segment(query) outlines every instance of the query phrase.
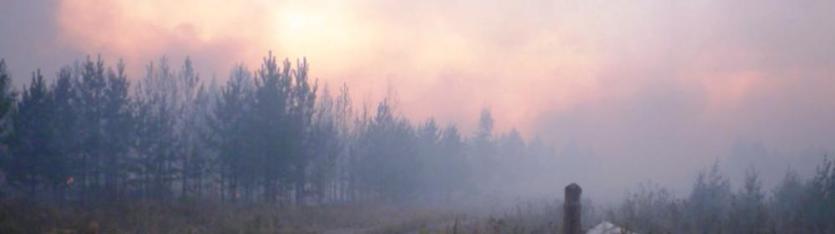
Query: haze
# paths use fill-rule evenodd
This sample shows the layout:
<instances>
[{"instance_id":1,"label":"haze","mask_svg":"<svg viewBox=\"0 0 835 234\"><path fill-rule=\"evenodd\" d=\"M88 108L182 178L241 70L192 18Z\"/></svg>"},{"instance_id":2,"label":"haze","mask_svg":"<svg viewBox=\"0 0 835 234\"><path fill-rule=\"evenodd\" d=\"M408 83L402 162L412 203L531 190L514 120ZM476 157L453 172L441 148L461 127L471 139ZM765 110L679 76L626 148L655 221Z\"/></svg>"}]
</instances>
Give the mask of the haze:
<instances>
[{"instance_id":1,"label":"haze","mask_svg":"<svg viewBox=\"0 0 835 234\"><path fill-rule=\"evenodd\" d=\"M411 119L420 120L433 116L442 123L458 123L468 134L475 128L481 108L491 108L499 130L518 129L527 139L538 137L555 146L564 165L555 169L555 189L567 180L585 184L592 198L619 198L625 189L643 181L654 181L684 194L698 171L719 160L736 185L745 168L755 167L770 188L789 166L804 175L810 174L822 156L835 150L835 48L835 1L782 1L776 0L698 1L477 1L473 0L381 1L236 1L190 0L180 1L6 0L0 8L0 57L5 58L18 87L25 85L31 72L40 67L51 80L60 66L96 53L111 61L121 57L127 62L129 77L141 77L145 65L163 55L177 62L190 55L202 76L225 80L234 64L243 63L254 69L268 49L280 57L309 59L313 76L332 86L348 84L359 102L374 103L390 90L397 92L398 109Z\"/></svg>"}]
</instances>

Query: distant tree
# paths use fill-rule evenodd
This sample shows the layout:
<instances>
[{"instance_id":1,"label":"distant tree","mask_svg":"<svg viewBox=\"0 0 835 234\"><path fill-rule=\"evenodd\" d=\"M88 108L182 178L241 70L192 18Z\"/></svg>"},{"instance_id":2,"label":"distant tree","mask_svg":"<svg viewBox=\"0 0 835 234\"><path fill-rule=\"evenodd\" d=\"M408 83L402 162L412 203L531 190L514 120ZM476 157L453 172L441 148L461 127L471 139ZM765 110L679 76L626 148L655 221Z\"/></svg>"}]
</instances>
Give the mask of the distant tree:
<instances>
[{"instance_id":1,"label":"distant tree","mask_svg":"<svg viewBox=\"0 0 835 234\"><path fill-rule=\"evenodd\" d=\"M459 132L458 128L453 125L447 127L441 132L438 146L443 158L443 164L439 165L442 172L435 176L437 179L444 177L443 181L438 181L440 189L445 197L446 201L451 201L456 193L463 195L472 195L475 179L472 175L472 169L465 156L466 145Z\"/></svg>"},{"instance_id":2,"label":"distant tree","mask_svg":"<svg viewBox=\"0 0 835 234\"><path fill-rule=\"evenodd\" d=\"M700 173L688 199L688 205L687 209L691 220L691 228L699 233L717 233L726 232L729 230L723 230L728 219L728 208L730 205L731 194L729 181L721 173L719 169L719 164L717 161L709 171Z\"/></svg>"},{"instance_id":3,"label":"distant tree","mask_svg":"<svg viewBox=\"0 0 835 234\"><path fill-rule=\"evenodd\" d=\"M6 169L9 180L15 185L26 188L30 198L36 198L36 193L40 186L60 183L65 171L59 157L54 150L53 143L51 112L52 105L49 90L39 70L33 73L29 87L23 93L22 98L17 108L18 110L14 128L17 129L12 149L13 155Z\"/></svg>"},{"instance_id":4,"label":"distant tree","mask_svg":"<svg viewBox=\"0 0 835 234\"><path fill-rule=\"evenodd\" d=\"M105 160L104 182L106 189L118 196L124 196L126 191L125 184L129 175L125 169L130 163L128 159L132 144L133 136L125 133L134 132L133 100L129 97L130 85L125 70L125 65L123 61L119 60L116 65L115 70L108 68L104 102L103 115L101 126L103 126L105 147L103 148Z\"/></svg>"},{"instance_id":5,"label":"distant tree","mask_svg":"<svg viewBox=\"0 0 835 234\"><path fill-rule=\"evenodd\" d=\"M807 196L803 208L806 212L804 219L807 223L804 232L813 233L831 233L835 232L835 223L832 222L832 217L835 217L835 163L826 156L818 167L816 173L807 184Z\"/></svg>"},{"instance_id":6,"label":"distant tree","mask_svg":"<svg viewBox=\"0 0 835 234\"><path fill-rule=\"evenodd\" d=\"M64 162L67 170L67 174L64 183L66 188L59 190L61 199L66 198L66 195L74 195L73 192L77 192L75 180L84 172L80 171L81 165L81 157L79 157L80 147L80 142L77 136L79 130L77 124L79 123L78 110L78 92L76 86L76 77L70 67L65 67L59 70L57 78L51 86L52 99L51 116L53 132L51 140L56 153L62 156Z\"/></svg>"},{"instance_id":7,"label":"distant tree","mask_svg":"<svg viewBox=\"0 0 835 234\"><path fill-rule=\"evenodd\" d=\"M309 65L305 59L279 62L270 52L264 59L260 68L252 72L240 65L235 68L225 85L218 86L213 82L206 88L189 57L178 69L170 68L165 57L147 66L145 77L132 86L128 81L123 61L110 68L101 58L85 60L60 70L55 81L49 84L37 71L19 103L11 89L4 61L0 60L0 161L9 182L33 195L53 195L61 200L80 200L83 204L129 197L165 201L177 198L198 198L218 196L223 200L262 201L301 204L372 199L393 202L427 201L440 202L475 194L476 190L503 187L513 190L523 176L538 174L531 168L547 168L542 164L554 151L540 145L528 144L517 131L494 132L494 120L489 110L482 110L477 128L472 137L463 137L454 124L443 129L432 118L422 123L414 123L396 111L392 96L384 98L372 112L365 106L355 114L347 86L343 84L335 97L327 88L320 94L317 81L309 78Z\"/></svg>"},{"instance_id":8,"label":"distant tree","mask_svg":"<svg viewBox=\"0 0 835 234\"><path fill-rule=\"evenodd\" d=\"M349 89L347 85L343 84L339 90L339 92L335 98L334 112L334 122L338 131L340 142L340 149L334 165L335 169L335 181L333 181L333 192L334 200L339 201L348 201L351 187L350 184L351 179L350 169L351 149L356 138L356 134L355 117Z\"/></svg>"},{"instance_id":9,"label":"distant tree","mask_svg":"<svg viewBox=\"0 0 835 234\"><path fill-rule=\"evenodd\" d=\"M121 186L127 177L125 169L128 150L130 149L130 136L123 133L132 132L131 119L130 100L128 96L129 83L124 72L124 65L120 60L115 71L106 67L100 57L95 62L89 58L81 65L80 78L77 85L79 94L78 105L79 113L78 136L80 140L81 170L80 182L83 188L83 197L91 201L101 198L116 197L122 192Z\"/></svg>"},{"instance_id":10,"label":"distant tree","mask_svg":"<svg viewBox=\"0 0 835 234\"><path fill-rule=\"evenodd\" d=\"M338 179L337 162L342 153L344 143L342 139L343 135L339 120L340 116L338 104L330 94L329 87L325 86L318 103L317 110L308 142L308 146L312 152L312 157L308 162L307 170L309 174L310 181L313 186L312 192L320 202L324 202L330 185Z\"/></svg>"},{"instance_id":11,"label":"distant tree","mask_svg":"<svg viewBox=\"0 0 835 234\"><path fill-rule=\"evenodd\" d=\"M621 225L629 230L642 233L674 233L683 231L676 224L681 221L680 204L668 190L657 185L649 183L645 184L641 183L636 191L633 191L626 194L626 198L616 210L610 211L609 217L612 221Z\"/></svg>"},{"instance_id":12,"label":"distant tree","mask_svg":"<svg viewBox=\"0 0 835 234\"><path fill-rule=\"evenodd\" d=\"M420 180L419 189L431 200L440 200L444 193L442 183L444 183L445 175L448 172L445 167L448 162L446 161L447 157L439 146L440 140L440 130L435 120L430 118L417 128L416 133L417 140L416 145L418 151L417 160L417 169Z\"/></svg>"},{"instance_id":13,"label":"distant tree","mask_svg":"<svg viewBox=\"0 0 835 234\"><path fill-rule=\"evenodd\" d=\"M493 136L494 120L489 109L483 109L480 115L478 125L475 135L470 141L468 153L474 169L479 175L479 190L489 189L494 190L502 177L499 170L500 164L497 152L496 143ZM485 192L495 193L495 191L478 191Z\"/></svg>"},{"instance_id":14,"label":"distant tree","mask_svg":"<svg viewBox=\"0 0 835 234\"><path fill-rule=\"evenodd\" d=\"M489 141L492 137L493 133L494 121L490 109L482 109L481 113L479 118L478 127L475 138L479 141Z\"/></svg>"},{"instance_id":15,"label":"distant tree","mask_svg":"<svg viewBox=\"0 0 835 234\"><path fill-rule=\"evenodd\" d=\"M178 159L181 173L181 196L188 197L195 193L201 193L209 159L207 152L204 151L205 147L200 139L200 133L204 130L206 123L203 118L208 110L207 102L208 98L206 94L199 75L194 68L191 59L187 57L176 80L179 103L176 104L177 116L176 126L180 158Z\"/></svg>"},{"instance_id":16,"label":"distant tree","mask_svg":"<svg viewBox=\"0 0 835 234\"><path fill-rule=\"evenodd\" d=\"M412 126L404 119L397 117L390 102L391 98L387 98L378 104L375 116L369 121L367 126L362 130L357 141L357 149L353 163L354 175L356 176L358 189L362 190L366 198L381 199L390 202L407 201L414 198L418 182L418 176L416 140Z\"/></svg>"},{"instance_id":17,"label":"distant tree","mask_svg":"<svg viewBox=\"0 0 835 234\"><path fill-rule=\"evenodd\" d=\"M755 169L749 168L746 172L745 180L741 191L734 195L730 213L730 220L731 232L736 233L768 233L771 229L765 202L765 196L762 191L762 186L758 174Z\"/></svg>"},{"instance_id":18,"label":"distant tree","mask_svg":"<svg viewBox=\"0 0 835 234\"><path fill-rule=\"evenodd\" d=\"M253 165L249 161L253 160L247 137L246 121L249 112L252 108L253 89L252 82L252 74L242 66L237 66L233 71L217 97L213 110L207 118L209 132L204 138L208 144L217 154L215 166L219 171L222 191L221 192L222 197L237 200L240 196L243 189L250 186L254 178L251 178Z\"/></svg>"},{"instance_id":19,"label":"distant tree","mask_svg":"<svg viewBox=\"0 0 835 234\"><path fill-rule=\"evenodd\" d=\"M804 222L803 207L806 194L806 189L804 184L799 177L796 172L789 168L780 184L774 190L772 199L769 206L771 214L773 218L776 233L802 233L801 228Z\"/></svg>"},{"instance_id":20,"label":"distant tree","mask_svg":"<svg viewBox=\"0 0 835 234\"><path fill-rule=\"evenodd\" d=\"M504 193L511 194L515 194L524 189L520 183L514 183L512 182L526 179L523 174L526 170L530 170L530 165L526 163L532 160L527 155L527 147L525 142L521 135L515 128L510 131L501 135L496 139L495 148L496 155L493 161L496 174L496 180L494 186L502 189ZM505 186L498 186L500 185L507 185Z\"/></svg>"},{"instance_id":21,"label":"distant tree","mask_svg":"<svg viewBox=\"0 0 835 234\"><path fill-rule=\"evenodd\" d=\"M135 143L138 154L135 163L130 169L139 176L139 189L141 196L150 196L158 199L169 198L173 196L172 185L177 173L175 165L179 152L179 140L176 134L178 108L176 103L177 97L176 81L174 71L170 68L166 59L161 57L158 64L151 63L146 68L145 77L137 84L135 109L137 137Z\"/></svg>"},{"instance_id":22,"label":"distant tree","mask_svg":"<svg viewBox=\"0 0 835 234\"><path fill-rule=\"evenodd\" d=\"M319 147L311 139L311 132L315 130L315 125L314 118L317 111L316 106L318 87L318 81L312 80L309 76L309 65L305 57L296 61L296 65L292 75L291 103L289 112L291 117L290 128L291 132L300 143L295 144L297 157L291 160L292 164L292 177L290 178L295 184L293 189L296 203L300 203L307 196L309 192L307 188L310 163L315 157L315 148ZM285 68L290 66L289 61L285 60L284 64Z\"/></svg>"},{"instance_id":23,"label":"distant tree","mask_svg":"<svg viewBox=\"0 0 835 234\"><path fill-rule=\"evenodd\" d=\"M12 89L11 77L7 70L6 64L4 59L0 59L0 167L4 176L8 178L8 170L11 166L10 164L12 159L9 147L13 144L14 125L13 121L14 109L16 105L16 95ZM4 195L1 192L0 195Z\"/></svg>"},{"instance_id":24,"label":"distant tree","mask_svg":"<svg viewBox=\"0 0 835 234\"><path fill-rule=\"evenodd\" d=\"M300 146L303 141L297 131L301 126L291 126L293 120L289 113L291 108L293 95L292 90L293 80L291 74L289 62L285 62L284 67L279 67L275 57L270 53L263 61L261 69L256 72L252 108L247 120L249 137L252 151L254 180L258 182L258 186L263 188L264 192L263 197L270 201L275 201L281 191L290 191L295 185L295 181L290 178L296 174L291 171L296 162L300 157Z\"/></svg>"},{"instance_id":25,"label":"distant tree","mask_svg":"<svg viewBox=\"0 0 835 234\"><path fill-rule=\"evenodd\" d=\"M13 133L13 123L12 114L14 110L16 99L16 94L12 88L12 80L10 74L8 73L6 64L4 59L0 59L0 147L0 161L7 157L8 143L9 138Z\"/></svg>"},{"instance_id":26,"label":"distant tree","mask_svg":"<svg viewBox=\"0 0 835 234\"><path fill-rule=\"evenodd\" d=\"M44 195L57 195L56 199L63 200L66 187L71 180L73 173L72 153L69 149L72 139L67 137L69 131L68 126L74 119L66 114L67 108L65 100L59 98L69 98L64 87L66 80L60 77L57 83L50 88L39 70L34 72L29 86L24 90L21 101L17 103L14 126L15 133L10 141L11 157L5 169L9 180L14 184L21 187L25 187L31 199L41 199L49 196L39 196L35 193L41 190L48 191Z\"/></svg>"}]
</instances>

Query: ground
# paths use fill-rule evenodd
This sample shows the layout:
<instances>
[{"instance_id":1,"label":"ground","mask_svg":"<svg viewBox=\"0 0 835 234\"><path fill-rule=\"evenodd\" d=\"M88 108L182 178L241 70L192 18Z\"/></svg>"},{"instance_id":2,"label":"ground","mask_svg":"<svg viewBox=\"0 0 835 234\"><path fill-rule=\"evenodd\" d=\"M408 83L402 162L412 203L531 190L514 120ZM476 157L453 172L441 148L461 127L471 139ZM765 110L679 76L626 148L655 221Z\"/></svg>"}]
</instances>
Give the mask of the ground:
<instances>
[{"instance_id":1,"label":"ground","mask_svg":"<svg viewBox=\"0 0 835 234\"><path fill-rule=\"evenodd\" d=\"M203 201L180 201L165 203L142 201L125 201L85 208L69 204L36 204L21 200L4 200L0 206L0 233L326 233L330 234L349 233L556 233L559 228L558 218L553 209L514 209L498 215L478 214L464 210L440 206L435 207L369 204L336 205L299 207L256 204L231 204Z\"/></svg>"}]
</instances>

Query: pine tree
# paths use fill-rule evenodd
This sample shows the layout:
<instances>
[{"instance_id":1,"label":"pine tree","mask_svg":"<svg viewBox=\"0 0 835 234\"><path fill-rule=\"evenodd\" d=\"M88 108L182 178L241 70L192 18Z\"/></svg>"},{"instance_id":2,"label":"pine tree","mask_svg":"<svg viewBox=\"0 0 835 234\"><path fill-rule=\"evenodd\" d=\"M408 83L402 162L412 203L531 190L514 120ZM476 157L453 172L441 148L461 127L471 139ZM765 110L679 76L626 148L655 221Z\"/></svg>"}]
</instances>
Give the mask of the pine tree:
<instances>
[{"instance_id":1,"label":"pine tree","mask_svg":"<svg viewBox=\"0 0 835 234\"><path fill-rule=\"evenodd\" d=\"M80 140L81 168L81 175L82 197L88 201L99 200L98 198L118 198L121 190L120 186L126 177L125 170L127 154L130 146L129 135L123 133L131 132L131 118L130 101L128 94L129 83L124 72L124 64L120 62L116 71L106 69L103 60L99 57L95 62L88 57L80 69L80 78L77 82L79 96L77 108L79 109L79 127L78 136Z\"/></svg>"},{"instance_id":2,"label":"pine tree","mask_svg":"<svg viewBox=\"0 0 835 234\"><path fill-rule=\"evenodd\" d=\"M474 186L473 187L472 169L465 156L465 142L456 126L452 125L445 128L441 133L439 145L444 164L441 167L444 173L440 176L447 178L441 184L441 190L447 201L449 201L455 193L463 193L467 194L473 192Z\"/></svg>"},{"instance_id":3,"label":"pine tree","mask_svg":"<svg viewBox=\"0 0 835 234\"><path fill-rule=\"evenodd\" d=\"M178 92L181 97L181 102L177 105L179 110L177 127L180 152L181 176L181 194L185 197L189 196L193 193L198 193L202 190L204 171L208 162L207 154L201 150L205 148L199 140L199 135L205 125L205 121L201 117L206 115L200 112L205 110L205 95L199 74L195 71L192 62L190 58L186 58L179 75L177 82Z\"/></svg>"},{"instance_id":4,"label":"pine tree","mask_svg":"<svg viewBox=\"0 0 835 234\"><path fill-rule=\"evenodd\" d=\"M37 190L45 185L52 185L59 181L65 172L57 160L58 155L54 152L52 144L52 128L50 119L51 103L50 93L40 71L35 71L30 84L24 93L17 108L18 110L15 123L16 134L12 149L13 156L6 170L8 178L13 184L26 189L30 198L37 198Z\"/></svg>"},{"instance_id":5,"label":"pine tree","mask_svg":"<svg viewBox=\"0 0 835 234\"><path fill-rule=\"evenodd\" d=\"M734 196L733 203L731 207L732 211L730 216L733 221L731 222L732 232L737 233L767 233L770 229L768 226L768 219L765 204L765 196L762 191L762 186L758 174L753 168L749 168L746 172L744 183L741 191Z\"/></svg>"},{"instance_id":6,"label":"pine tree","mask_svg":"<svg viewBox=\"0 0 835 234\"><path fill-rule=\"evenodd\" d=\"M688 209L692 223L692 228L700 233L722 233L727 221L728 213L727 209L730 205L731 194L729 181L721 173L719 169L719 164L717 161L706 175L703 171L697 178L697 181L692 190L688 200Z\"/></svg>"},{"instance_id":7,"label":"pine tree","mask_svg":"<svg viewBox=\"0 0 835 234\"><path fill-rule=\"evenodd\" d=\"M176 134L178 111L176 103L178 99L174 71L169 67L167 59L162 57L157 64L151 63L146 68L146 74L137 87L137 93L135 113L137 124L137 133L136 148L138 152L135 165L131 168L140 178L139 183L141 194L162 199L172 198L173 194L172 187L177 171L174 164L179 154L178 139Z\"/></svg>"},{"instance_id":8,"label":"pine tree","mask_svg":"<svg viewBox=\"0 0 835 234\"><path fill-rule=\"evenodd\" d=\"M334 99L330 94L328 87L326 86L319 100L315 117L307 146L311 151L311 155L308 164L309 181L313 186L312 194L322 203L328 198L327 196L330 189L330 185L337 180L337 160L341 153L344 144L341 139L337 104Z\"/></svg>"},{"instance_id":9,"label":"pine tree","mask_svg":"<svg viewBox=\"0 0 835 234\"><path fill-rule=\"evenodd\" d=\"M835 217L835 163L825 155L823 160L818 167L816 173L810 180L807 187L805 203L802 207L805 211L804 219L806 222L806 230L803 232L814 233L830 233L835 232L835 225L832 221L832 217Z\"/></svg>"},{"instance_id":10,"label":"pine tree","mask_svg":"<svg viewBox=\"0 0 835 234\"><path fill-rule=\"evenodd\" d=\"M12 115L14 110L16 95L12 89L12 81L7 69L6 64L4 59L0 59L0 161L1 161L8 156L8 141L14 131Z\"/></svg>"},{"instance_id":11,"label":"pine tree","mask_svg":"<svg viewBox=\"0 0 835 234\"><path fill-rule=\"evenodd\" d=\"M293 161L298 154L299 137L294 130L299 126L291 126L292 120L289 114L292 103L292 80L289 62L285 61L284 67L279 67L275 57L270 53L264 60L260 70L256 73L253 109L247 121L249 137L253 151L251 162L253 167L251 172L255 173L252 179L259 182L258 186L265 190L264 198L274 202L281 191L290 191L295 184L291 179Z\"/></svg>"},{"instance_id":12,"label":"pine tree","mask_svg":"<svg viewBox=\"0 0 835 234\"><path fill-rule=\"evenodd\" d=\"M353 165L354 173L357 177L359 189L368 193L367 198L382 199L389 202L406 201L415 197L418 181L417 141L413 128L406 120L396 116L389 97L378 104L377 113L360 134L357 144L358 149Z\"/></svg>"},{"instance_id":13,"label":"pine tree","mask_svg":"<svg viewBox=\"0 0 835 234\"><path fill-rule=\"evenodd\" d=\"M246 162L252 159L248 140L246 134L246 121L252 106L252 75L242 66L238 66L233 71L225 86L222 87L212 112L207 118L209 129L208 133L204 138L207 143L217 154L215 166L219 170L222 187L221 195L225 198L236 199L240 198L241 188L252 181L245 176L253 171Z\"/></svg>"},{"instance_id":14,"label":"pine tree","mask_svg":"<svg viewBox=\"0 0 835 234\"><path fill-rule=\"evenodd\" d=\"M65 164L67 172L66 181L64 182L63 189L59 190L61 199L66 198L68 191L71 196L77 191L75 181L78 175L83 174L80 170L79 145L77 134L79 130L77 124L79 120L76 106L77 104L77 91L75 87L75 78L70 68L66 67L60 70L57 78L51 87L52 107L52 123L53 133L52 144L56 153L62 156L62 160Z\"/></svg>"},{"instance_id":15,"label":"pine tree","mask_svg":"<svg viewBox=\"0 0 835 234\"><path fill-rule=\"evenodd\" d=\"M6 64L4 59L0 59L0 168L2 168L4 174L8 177L9 170L12 166L12 155L10 151L10 147L13 143L14 127L13 118L16 101L16 95L11 88L11 77L7 70ZM4 195L1 192L0 195Z\"/></svg>"}]
</instances>

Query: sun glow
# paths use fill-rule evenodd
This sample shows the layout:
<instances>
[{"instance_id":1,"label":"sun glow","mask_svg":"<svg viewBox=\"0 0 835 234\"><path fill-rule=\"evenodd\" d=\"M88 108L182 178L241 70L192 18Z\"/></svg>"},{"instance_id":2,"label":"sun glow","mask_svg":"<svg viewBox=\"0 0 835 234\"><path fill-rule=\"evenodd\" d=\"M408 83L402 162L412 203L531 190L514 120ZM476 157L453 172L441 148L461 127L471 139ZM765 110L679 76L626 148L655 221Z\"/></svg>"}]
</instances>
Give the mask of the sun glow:
<instances>
[{"instance_id":1,"label":"sun glow","mask_svg":"<svg viewBox=\"0 0 835 234\"><path fill-rule=\"evenodd\" d=\"M273 49L277 54L292 59L306 57L316 67L314 77L328 79L337 79L348 74L353 74L359 61L364 61L373 49L377 38L376 33L378 25L372 23L357 15L357 11L352 6L334 2L327 4L320 4L308 2L286 2L275 5L271 12L271 28L267 48Z\"/></svg>"},{"instance_id":2,"label":"sun glow","mask_svg":"<svg viewBox=\"0 0 835 234\"><path fill-rule=\"evenodd\" d=\"M292 38L293 35L302 36L309 35L317 33L321 33L321 29L326 26L325 24L326 19L323 15L307 11L301 11L291 8L290 8L277 12L277 22L278 32L284 35L285 38Z\"/></svg>"},{"instance_id":3,"label":"sun glow","mask_svg":"<svg viewBox=\"0 0 835 234\"><path fill-rule=\"evenodd\" d=\"M330 50L333 48L326 48L340 42L335 37L338 32L331 19L319 10L302 7L292 7L285 7L275 12L275 43L282 46L282 52L292 54L297 56L302 55L308 55L312 53L323 53L323 50Z\"/></svg>"},{"instance_id":4,"label":"sun glow","mask_svg":"<svg viewBox=\"0 0 835 234\"><path fill-rule=\"evenodd\" d=\"M305 56L314 59L320 63L341 58L340 54L345 54L361 46L362 34L357 31L358 23L349 16L348 9L343 9L337 5L329 6L318 6L299 4L284 4L276 7L273 17L273 43L279 47L280 53L290 57L298 57Z\"/></svg>"},{"instance_id":5,"label":"sun glow","mask_svg":"<svg viewBox=\"0 0 835 234\"><path fill-rule=\"evenodd\" d=\"M465 122L478 115L482 107L492 107L502 122L521 129L529 128L542 109L567 110L581 104L602 102L615 97L632 95L633 85L612 77L635 76L628 83L653 83L650 77L641 82L633 81L657 70L656 64L665 62L669 56L666 50L658 50L628 30L606 30L598 32L589 28L607 28L620 22L620 18L588 18L574 10L555 15L547 12L516 18L505 15L513 11L528 12L528 8L500 10L490 8L438 11L448 6L432 4L395 5L360 4L348 1L266 0L248 1L196 0L169 1L159 0L136 1L62 0L57 9L63 43L80 51L126 59L130 73L140 78L145 64L162 55L175 59L190 56L212 76L224 79L229 65L239 63L256 68L265 52L271 49L277 56L292 59L306 57L311 63L312 76L332 85L347 83L360 98L370 101L380 99L389 87L396 87L405 114L418 119L434 116L454 122ZM713 69L716 55L726 55L729 48L704 54L705 62L689 63L688 82L705 88L711 103L721 103L720 110L732 108L752 92L757 78L723 79L730 76L753 76L736 70L718 72ZM742 54L739 60L751 61L755 57L745 57L746 51L743 47L733 54ZM621 12L620 8L603 8L604 12ZM454 100L449 98L449 92L458 93ZM663 45L666 38L653 38ZM635 59L636 51L641 51L639 59ZM478 19L494 19L487 23Z\"/></svg>"}]
</instances>

